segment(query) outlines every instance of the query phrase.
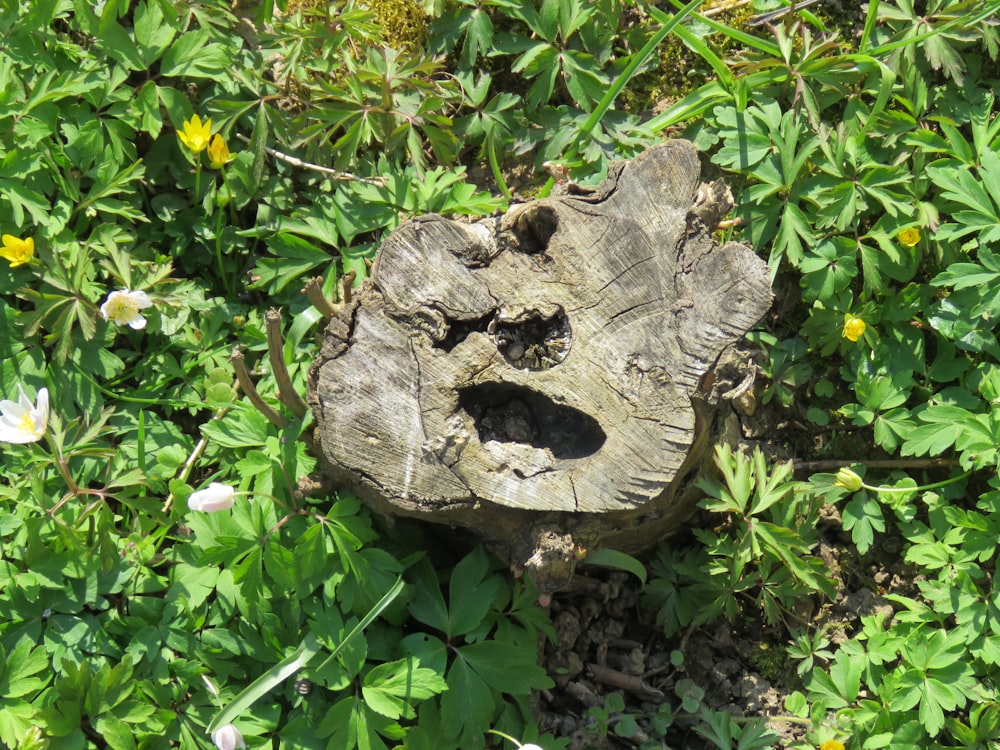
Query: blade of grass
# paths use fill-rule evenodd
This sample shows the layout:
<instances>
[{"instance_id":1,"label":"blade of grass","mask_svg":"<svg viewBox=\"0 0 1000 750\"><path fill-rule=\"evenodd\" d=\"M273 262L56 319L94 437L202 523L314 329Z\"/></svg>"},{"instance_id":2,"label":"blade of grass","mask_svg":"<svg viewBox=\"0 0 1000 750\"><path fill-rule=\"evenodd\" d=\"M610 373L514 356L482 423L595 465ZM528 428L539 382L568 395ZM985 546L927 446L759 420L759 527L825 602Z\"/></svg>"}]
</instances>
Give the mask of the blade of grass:
<instances>
[{"instance_id":1,"label":"blade of grass","mask_svg":"<svg viewBox=\"0 0 1000 750\"><path fill-rule=\"evenodd\" d=\"M859 51L863 52L866 50L877 20L877 16L880 3L880 0L870 0L864 28L859 44Z\"/></svg>"},{"instance_id":2,"label":"blade of grass","mask_svg":"<svg viewBox=\"0 0 1000 750\"><path fill-rule=\"evenodd\" d=\"M741 46L753 49L763 54L775 57L780 57L780 50L776 44L765 38L726 25L710 17L695 13L695 18L715 31L724 35ZM662 11L656 8L649 8L650 15L658 20L658 15L665 15ZM670 0L675 6L680 7L680 0Z\"/></svg>"},{"instance_id":3,"label":"blade of grass","mask_svg":"<svg viewBox=\"0 0 1000 750\"><path fill-rule=\"evenodd\" d=\"M664 24L631 59L628 64L603 97L581 128L580 132L581 140L585 139L591 133L638 70L682 20L692 13L705 0L692 0L674 15L668 17ZM563 160L572 160L579 152L579 144L574 144Z\"/></svg>"},{"instance_id":4,"label":"blade of grass","mask_svg":"<svg viewBox=\"0 0 1000 750\"><path fill-rule=\"evenodd\" d=\"M671 105L665 110L645 123L645 127L649 128L652 132L657 133L678 123L698 117L717 102L732 98L732 94L724 89L716 80L705 84Z\"/></svg>"},{"instance_id":5,"label":"blade of grass","mask_svg":"<svg viewBox=\"0 0 1000 750\"><path fill-rule=\"evenodd\" d=\"M322 644L310 631L305 636L296 652L269 669L246 688L224 709L215 717L206 731L211 734L228 725L255 702L309 663L322 648ZM340 650L353 641L399 594L403 590L404 584L400 576L382 598L334 649L320 668L336 657Z\"/></svg>"}]
</instances>

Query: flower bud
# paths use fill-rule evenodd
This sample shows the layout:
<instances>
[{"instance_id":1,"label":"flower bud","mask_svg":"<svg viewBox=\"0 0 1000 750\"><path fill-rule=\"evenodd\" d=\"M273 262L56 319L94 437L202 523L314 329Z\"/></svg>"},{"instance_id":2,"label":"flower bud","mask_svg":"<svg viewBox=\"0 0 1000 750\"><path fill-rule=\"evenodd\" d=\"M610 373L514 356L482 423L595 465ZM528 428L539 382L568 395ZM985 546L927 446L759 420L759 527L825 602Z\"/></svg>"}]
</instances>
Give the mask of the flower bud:
<instances>
[{"instance_id":1,"label":"flower bud","mask_svg":"<svg viewBox=\"0 0 1000 750\"><path fill-rule=\"evenodd\" d=\"M901 244L908 248L912 248L919 244L921 238L921 234L918 228L912 227L900 231L897 238Z\"/></svg>"},{"instance_id":2,"label":"flower bud","mask_svg":"<svg viewBox=\"0 0 1000 750\"><path fill-rule=\"evenodd\" d=\"M863 484L862 478L851 469L844 467L837 472L835 480L835 485L845 488L852 492L860 490Z\"/></svg>"},{"instance_id":3,"label":"flower bud","mask_svg":"<svg viewBox=\"0 0 1000 750\"><path fill-rule=\"evenodd\" d=\"M207 512L215 512L231 508L234 504L235 490L232 486L215 482L213 482L206 488L192 493L188 499L188 507L192 510Z\"/></svg>"},{"instance_id":4,"label":"flower bud","mask_svg":"<svg viewBox=\"0 0 1000 750\"><path fill-rule=\"evenodd\" d=\"M237 748L246 748L246 745L240 732L233 724L228 724L212 734L212 741L219 750L237 750Z\"/></svg>"},{"instance_id":5,"label":"flower bud","mask_svg":"<svg viewBox=\"0 0 1000 750\"><path fill-rule=\"evenodd\" d=\"M843 336L853 342L857 342L865 332L867 326L862 319L851 315L846 315L843 330Z\"/></svg>"}]
</instances>

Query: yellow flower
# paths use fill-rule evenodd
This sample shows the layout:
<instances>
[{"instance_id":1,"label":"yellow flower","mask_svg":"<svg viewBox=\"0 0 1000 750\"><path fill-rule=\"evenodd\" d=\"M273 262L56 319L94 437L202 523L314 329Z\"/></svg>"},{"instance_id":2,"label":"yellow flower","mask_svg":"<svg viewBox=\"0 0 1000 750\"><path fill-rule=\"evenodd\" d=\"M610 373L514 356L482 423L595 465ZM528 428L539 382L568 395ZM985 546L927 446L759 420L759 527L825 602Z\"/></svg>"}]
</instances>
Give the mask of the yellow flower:
<instances>
[{"instance_id":1,"label":"yellow flower","mask_svg":"<svg viewBox=\"0 0 1000 750\"><path fill-rule=\"evenodd\" d=\"M862 488L863 481L859 475L851 469L844 467L837 472L834 484L847 489L852 492L856 492Z\"/></svg>"},{"instance_id":2,"label":"yellow flower","mask_svg":"<svg viewBox=\"0 0 1000 750\"><path fill-rule=\"evenodd\" d=\"M820 750L845 750L844 744L836 740L830 739L824 741L820 746Z\"/></svg>"},{"instance_id":3,"label":"yellow flower","mask_svg":"<svg viewBox=\"0 0 1000 750\"><path fill-rule=\"evenodd\" d=\"M911 248L916 246L921 241L921 234L918 228L913 227L902 230L897 237L900 243L906 247Z\"/></svg>"},{"instance_id":4,"label":"yellow flower","mask_svg":"<svg viewBox=\"0 0 1000 750\"><path fill-rule=\"evenodd\" d=\"M845 316L845 321L843 329L843 336L853 342L857 342L865 332L866 328L865 322L861 319L849 314Z\"/></svg>"},{"instance_id":5,"label":"yellow flower","mask_svg":"<svg viewBox=\"0 0 1000 750\"><path fill-rule=\"evenodd\" d=\"M211 135L211 119L207 118L203 123L197 113L188 120L183 122L183 129L177 133L181 143L195 154L198 154L208 147Z\"/></svg>"},{"instance_id":6,"label":"yellow flower","mask_svg":"<svg viewBox=\"0 0 1000 750\"><path fill-rule=\"evenodd\" d=\"M23 240L17 237L6 234L2 236L2 248L0 248L0 256L8 260L10 267L13 268L27 264L32 258L34 254L34 243L31 237Z\"/></svg>"},{"instance_id":7,"label":"yellow flower","mask_svg":"<svg viewBox=\"0 0 1000 750\"><path fill-rule=\"evenodd\" d=\"M231 153L225 140L220 134L216 134L207 148L207 150L210 166L215 169L220 169L232 158Z\"/></svg>"}]
</instances>

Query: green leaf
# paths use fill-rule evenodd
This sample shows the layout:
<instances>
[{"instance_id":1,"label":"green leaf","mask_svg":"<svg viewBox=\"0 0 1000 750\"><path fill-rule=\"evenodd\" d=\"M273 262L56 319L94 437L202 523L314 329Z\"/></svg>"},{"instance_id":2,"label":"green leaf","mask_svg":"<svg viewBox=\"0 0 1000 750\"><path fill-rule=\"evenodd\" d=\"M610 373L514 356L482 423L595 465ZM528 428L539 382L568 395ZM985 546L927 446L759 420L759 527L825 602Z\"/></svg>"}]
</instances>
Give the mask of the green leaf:
<instances>
[{"instance_id":1,"label":"green leaf","mask_svg":"<svg viewBox=\"0 0 1000 750\"><path fill-rule=\"evenodd\" d=\"M552 687L553 683L544 669L538 665L533 649L524 649L511 644L494 641L485 641L460 647L456 652L492 689L512 694L528 694L534 689L543 689Z\"/></svg>"},{"instance_id":2,"label":"green leaf","mask_svg":"<svg viewBox=\"0 0 1000 750\"><path fill-rule=\"evenodd\" d=\"M460 739L460 745L472 744L474 738L478 736L481 742L482 731L478 728L492 726L496 704L493 691L462 657L455 660L447 675L448 690L441 696L441 719L442 729L446 737Z\"/></svg>"},{"instance_id":3,"label":"green leaf","mask_svg":"<svg viewBox=\"0 0 1000 750\"><path fill-rule=\"evenodd\" d=\"M406 718L411 719L416 716L412 705L417 701L427 699L447 689L447 684L442 676L432 669L421 667L417 658L410 657L396 661L380 665L371 670L363 681L362 690L366 703L370 709L390 719Z\"/></svg>"},{"instance_id":4,"label":"green leaf","mask_svg":"<svg viewBox=\"0 0 1000 750\"><path fill-rule=\"evenodd\" d=\"M843 528L852 532L852 540L859 552L863 555L872 547L875 532L884 532L886 527L880 505L865 492L855 493L854 498L845 506L842 512Z\"/></svg>"},{"instance_id":5,"label":"green leaf","mask_svg":"<svg viewBox=\"0 0 1000 750\"><path fill-rule=\"evenodd\" d=\"M481 625L503 585L501 578L489 574L489 559L482 546L478 546L456 565L452 572L449 583L448 623L445 632L449 639L468 633Z\"/></svg>"},{"instance_id":6,"label":"green leaf","mask_svg":"<svg viewBox=\"0 0 1000 750\"><path fill-rule=\"evenodd\" d=\"M223 447L230 448L239 448L265 445L269 432L269 423L264 415L250 407L227 414L224 418L208 421L200 427L203 435Z\"/></svg>"},{"instance_id":7,"label":"green leaf","mask_svg":"<svg viewBox=\"0 0 1000 750\"><path fill-rule=\"evenodd\" d=\"M840 649L828 671L815 670L807 684L810 703L821 702L828 709L836 709L848 706L856 700L860 691L861 679L864 668L862 661Z\"/></svg>"},{"instance_id":8,"label":"green leaf","mask_svg":"<svg viewBox=\"0 0 1000 750\"><path fill-rule=\"evenodd\" d=\"M646 581L646 567L635 558L627 554L608 548L600 548L593 551L588 551L585 559L585 563L622 570L632 573L644 587Z\"/></svg>"},{"instance_id":9,"label":"green leaf","mask_svg":"<svg viewBox=\"0 0 1000 750\"><path fill-rule=\"evenodd\" d=\"M156 0L139 3L135 10L134 34L147 67L157 60L169 46L176 34L174 26L175 18L166 19L163 12L164 5Z\"/></svg>"},{"instance_id":10,"label":"green leaf","mask_svg":"<svg viewBox=\"0 0 1000 750\"><path fill-rule=\"evenodd\" d=\"M178 38L163 55L160 64L160 76L167 77L214 78L226 75L233 60L233 52L220 43L211 42L208 31L199 30L186 33Z\"/></svg>"},{"instance_id":11,"label":"green leaf","mask_svg":"<svg viewBox=\"0 0 1000 750\"><path fill-rule=\"evenodd\" d=\"M43 648L34 646L30 638L22 637L4 660L3 648L0 648L0 695L9 698L18 698L40 689L45 685L45 681L34 676L50 667L49 660Z\"/></svg>"}]
</instances>

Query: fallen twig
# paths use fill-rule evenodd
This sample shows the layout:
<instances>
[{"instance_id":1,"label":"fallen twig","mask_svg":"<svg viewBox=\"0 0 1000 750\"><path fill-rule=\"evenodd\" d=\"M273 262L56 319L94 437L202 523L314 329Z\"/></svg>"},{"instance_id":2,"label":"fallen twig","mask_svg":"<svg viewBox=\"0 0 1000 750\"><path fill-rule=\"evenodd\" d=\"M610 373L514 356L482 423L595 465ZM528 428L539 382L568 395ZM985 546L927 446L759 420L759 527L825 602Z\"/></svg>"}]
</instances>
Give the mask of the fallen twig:
<instances>
[{"instance_id":1,"label":"fallen twig","mask_svg":"<svg viewBox=\"0 0 1000 750\"><path fill-rule=\"evenodd\" d=\"M365 177L307 162L296 157L264 145L265 152L274 158L296 167L308 169L319 172L339 181L357 181L374 185L383 186L387 184L385 178L375 177ZM250 143L250 139L242 134L237 134L237 138L244 143Z\"/></svg>"}]
</instances>

